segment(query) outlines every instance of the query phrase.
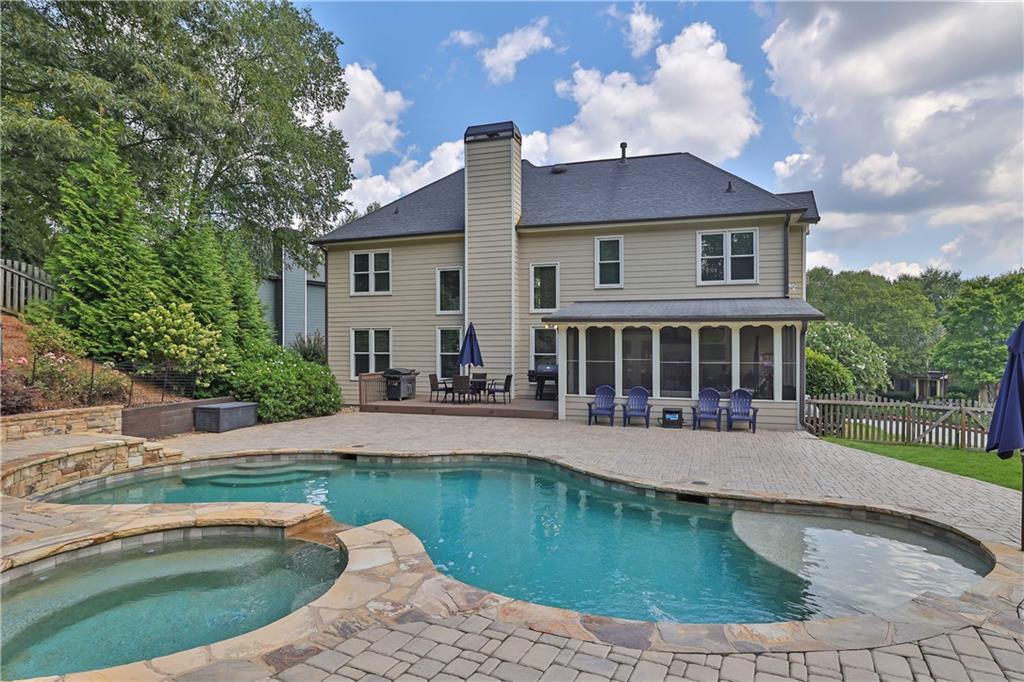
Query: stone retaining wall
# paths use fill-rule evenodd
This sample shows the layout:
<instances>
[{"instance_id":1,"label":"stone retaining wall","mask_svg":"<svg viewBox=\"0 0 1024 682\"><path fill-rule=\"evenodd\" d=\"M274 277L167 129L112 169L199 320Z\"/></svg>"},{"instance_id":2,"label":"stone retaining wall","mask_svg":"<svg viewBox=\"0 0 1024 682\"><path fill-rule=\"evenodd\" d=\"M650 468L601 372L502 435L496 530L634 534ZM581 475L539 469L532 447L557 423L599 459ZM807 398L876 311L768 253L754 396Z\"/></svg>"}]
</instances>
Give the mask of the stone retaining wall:
<instances>
[{"instance_id":1,"label":"stone retaining wall","mask_svg":"<svg viewBox=\"0 0 1024 682\"><path fill-rule=\"evenodd\" d=\"M148 442L143 438L123 437L103 442L42 453L18 460L3 468L0 490L5 494L24 498L37 492L60 487L97 476L106 475L139 467L181 461L181 451L165 449L161 443Z\"/></svg>"},{"instance_id":2,"label":"stone retaining wall","mask_svg":"<svg viewBox=\"0 0 1024 682\"><path fill-rule=\"evenodd\" d=\"M92 407L63 409L4 416L0 421L0 443L31 438L87 432L117 434L121 433L122 417L122 407L118 404Z\"/></svg>"}]
</instances>

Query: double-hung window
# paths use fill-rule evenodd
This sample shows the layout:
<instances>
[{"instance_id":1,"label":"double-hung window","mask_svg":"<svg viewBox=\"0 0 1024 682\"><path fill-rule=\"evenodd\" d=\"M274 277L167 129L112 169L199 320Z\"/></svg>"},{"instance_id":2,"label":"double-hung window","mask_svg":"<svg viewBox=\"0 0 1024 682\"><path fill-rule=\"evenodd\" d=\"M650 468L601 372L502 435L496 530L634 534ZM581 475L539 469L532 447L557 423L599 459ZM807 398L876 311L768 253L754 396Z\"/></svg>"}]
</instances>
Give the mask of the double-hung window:
<instances>
[{"instance_id":1,"label":"double-hung window","mask_svg":"<svg viewBox=\"0 0 1024 682\"><path fill-rule=\"evenodd\" d=\"M389 249L384 251L356 252L351 252L351 280L350 295L379 295L391 293L391 253Z\"/></svg>"},{"instance_id":2,"label":"double-hung window","mask_svg":"<svg viewBox=\"0 0 1024 682\"><path fill-rule=\"evenodd\" d=\"M437 314L442 315L462 313L462 267L436 268L436 296Z\"/></svg>"},{"instance_id":3,"label":"double-hung window","mask_svg":"<svg viewBox=\"0 0 1024 682\"><path fill-rule=\"evenodd\" d=\"M533 326L531 336L531 368L535 369L539 364L555 364L557 361L557 329L538 326Z\"/></svg>"},{"instance_id":4,"label":"double-hung window","mask_svg":"<svg viewBox=\"0 0 1024 682\"><path fill-rule=\"evenodd\" d=\"M439 327L437 331L437 350L438 356L437 363L438 377L443 378L450 378L459 374L459 356L462 331L461 327Z\"/></svg>"},{"instance_id":5,"label":"double-hung window","mask_svg":"<svg viewBox=\"0 0 1024 682\"><path fill-rule=\"evenodd\" d=\"M530 313L536 313L554 312L559 306L559 267L557 263L531 264L530 268L531 282L531 294Z\"/></svg>"},{"instance_id":6,"label":"double-hung window","mask_svg":"<svg viewBox=\"0 0 1024 682\"><path fill-rule=\"evenodd\" d=\"M351 341L351 379L356 379L361 374L373 372L380 372L390 367L391 359L390 329L353 329Z\"/></svg>"},{"instance_id":7,"label":"double-hung window","mask_svg":"<svg viewBox=\"0 0 1024 682\"><path fill-rule=\"evenodd\" d=\"M623 237L595 237L595 288L623 288Z\"/></svg>"},{"instance_id":8,"label":"double-hung window","mask_svg":"<svg viewBox=\"0 0 1024 682\"><path fill-rule=\"evenodd\" d=\"M743 229L698 233L698 284L757 283L757 229Z\"/></svg>"}]
</instances>

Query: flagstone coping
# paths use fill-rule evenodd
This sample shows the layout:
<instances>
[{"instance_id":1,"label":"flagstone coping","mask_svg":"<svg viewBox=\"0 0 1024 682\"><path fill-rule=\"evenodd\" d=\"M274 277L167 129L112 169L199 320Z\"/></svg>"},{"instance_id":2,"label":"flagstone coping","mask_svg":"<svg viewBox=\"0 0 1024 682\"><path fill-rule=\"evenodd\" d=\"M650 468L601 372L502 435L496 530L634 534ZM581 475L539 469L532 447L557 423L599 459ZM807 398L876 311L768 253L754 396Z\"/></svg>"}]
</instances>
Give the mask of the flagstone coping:
<instances>
[{"instance_id":1,"label":"flagstone coping","mask_svg":"<svg viewBox=\"0 0 1024 682\"><path fill-rule=\"evenodd\" d=\"M67 681L113 679L129 675L134 679L160 679L219 661L250 657L317 634L344 638L369 627L473 614L543 633L608 645L677 653L801 652L867 648L920 640L971 626L983 627L1020 639L1024 634L1015 607L1024 597L1024 554L1006 544L977 539L951 524L894 507L834 499L794 499L790 496L660 484L567 465L556 458L508 453L401 453L291 449L285 450L252 450L203 459L215 461L229 457L267 458L352 457L380 464L412 457L434 461L505 458L542 460L576 472L596 484L649 496L707 496L707 501L763 510L820 513L847 512L854 518L902 519L940 530L979 546L992 562L992 570L957 599L926 593L896 607L873 613L829 619L757 624L687 624L646 622L596 616L517 600L470 586L438 572L417 537L391 519L340 531L335 538L350 560L347 568L326 594L276 622L237 637L155 659L100 671L66 675ZM20 511L55 514L78 513L78 524L52 537L41 531L3 543L3 571L30 570L32 562L80 547L170 528L235 525L282 526L290 537L312 522L331 521L321 507L306 504L248 503L104 505L65 505L8 498L20 503ZM164 471L190 467L186 465L163 465Z\"/></svg>"}]
</instances>

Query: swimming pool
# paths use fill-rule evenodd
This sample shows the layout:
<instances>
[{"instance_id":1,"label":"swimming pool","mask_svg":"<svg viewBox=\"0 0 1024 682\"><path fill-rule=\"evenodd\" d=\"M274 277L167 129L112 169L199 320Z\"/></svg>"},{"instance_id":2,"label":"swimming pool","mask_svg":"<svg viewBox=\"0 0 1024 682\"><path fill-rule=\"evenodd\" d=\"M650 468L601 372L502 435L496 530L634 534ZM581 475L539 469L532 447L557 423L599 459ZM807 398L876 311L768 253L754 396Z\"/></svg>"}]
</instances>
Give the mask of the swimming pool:
<instances>
[{"instance_id":1,"label":"swimming pool","mask_svg":"<svg viewBox=\"0 0 1024 682\"><path fill-rule=\"evenodd\" d=\"M418 535L439 570L472 585L523 600L595 614L633 619L687 622L766 622L840 616L898 604L926 590L955 596L989 569L978 557L939 540L877 524L842 522L817 517L746 512L619 493L539 463L424 463L396 460L385 465L346 461L243 462L193 470L180 475L147 478L60 501L78 503L258 501L305 502L323 505L336 520L356 526L390 517Z\"/></svg>"},{"instance_id":2,"label":"swimming pool","mask_svg":"<svg viewBox=\"0 0 1024 682\"><path fill-rule=\"evenodd\" d=\"M1 589L3 605L0 674L6 680L103 668L160 656L233 637L275 621L320 596L331 586L343 567L338 550L302 541L267 538L217 537L149 545L72 560L55 568L9 581Z\"/></svg>"}]
</instances>

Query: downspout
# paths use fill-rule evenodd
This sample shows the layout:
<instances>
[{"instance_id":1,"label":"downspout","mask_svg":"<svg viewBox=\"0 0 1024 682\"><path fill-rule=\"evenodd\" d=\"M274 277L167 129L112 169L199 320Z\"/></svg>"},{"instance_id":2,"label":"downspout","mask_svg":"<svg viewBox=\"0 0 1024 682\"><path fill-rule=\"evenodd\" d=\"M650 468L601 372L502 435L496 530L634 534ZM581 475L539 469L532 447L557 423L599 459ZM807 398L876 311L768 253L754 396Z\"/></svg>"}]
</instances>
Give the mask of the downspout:
<instances>
[{"instance_id":1,"label":"downspout","mask_svg":"<svg viewBox=\"0 0 1024 682\"><path fill-rule=\"evenodd\" d=\"M790 247L790 228L791 214L787 213L785 216L783 235L783 275L782 294L783 298L790 298L789 276L790 266L790 259L789 255Z\"/></svg>"},{"instance_id":2,"label":"downspout","mask_svg":"<svg viewBox=\"0 0 1024 682\"><path fill-rule=\"evenodd\" d=\"M798 343L798 365L800 372L798 386L798 422L801 427L806 430L807 428L805 417L806 374L806 365L805 342L808 323L805 319L801 324Z\"/></svg>"},{"instance_id":3,"label":"downspout","mask_svg":"<svg viewBox=\"0 0 1024 682\"><path fill-rule=\"evenodd\" d=\"M318 246L322 252L324 259L324 332L325 350L327 354L327 363L330 368L329 324L329 285L328 250L326 246L320 244Z\"/></svg>"}]
</instances>

